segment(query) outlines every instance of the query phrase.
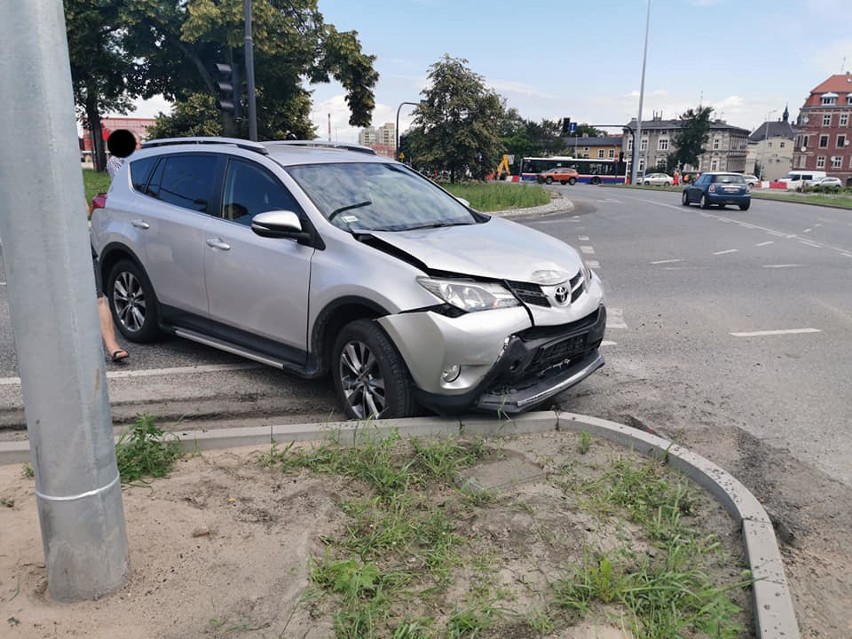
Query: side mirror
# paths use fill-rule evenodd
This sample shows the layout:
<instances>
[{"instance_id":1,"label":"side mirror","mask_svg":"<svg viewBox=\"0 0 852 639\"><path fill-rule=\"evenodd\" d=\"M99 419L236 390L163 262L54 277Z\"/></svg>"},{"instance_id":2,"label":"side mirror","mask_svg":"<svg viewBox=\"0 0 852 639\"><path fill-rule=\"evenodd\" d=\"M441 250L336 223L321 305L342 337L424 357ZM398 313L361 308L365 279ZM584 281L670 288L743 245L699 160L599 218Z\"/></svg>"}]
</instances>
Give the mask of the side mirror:
<instances>
[{"instance_id":1,"label":"side mirror","mask_svg":"<svg viewBox=\"0 0 852 639\"><path fill-rule=\"evenodd\" d=\"M293 239L302 244L307 243L311 237L310 233L303 231L300 219L295 212L283 210L277 210L257 214L252 219L251 228L254 233L262 237Z\"/></svg>"},{"instance_id":2,"label":"side mirror","mask_svg":"<svg viewBox=\"0 0 852 639\"><path fill-rule=\"evenodd\" d=\"M456 199L466 207L470 208L470 203L469 201L465 199L460 197L454 196Z\"/></svg>"}]
</instances>

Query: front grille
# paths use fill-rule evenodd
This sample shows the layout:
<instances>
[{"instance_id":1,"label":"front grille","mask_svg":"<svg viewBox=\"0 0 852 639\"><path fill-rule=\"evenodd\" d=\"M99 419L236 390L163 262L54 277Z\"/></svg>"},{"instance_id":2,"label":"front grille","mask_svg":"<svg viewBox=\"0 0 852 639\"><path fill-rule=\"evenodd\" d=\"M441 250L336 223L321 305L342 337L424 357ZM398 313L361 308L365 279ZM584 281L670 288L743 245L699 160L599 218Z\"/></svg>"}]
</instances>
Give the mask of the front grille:
<instances>
[{"instance_id":1,"label":"front grille","mask_svg":"<svg viewBox=\"0 0 852 639\"><path fill-rule=\"evenodd\" d=\"M539 286L535 284L520 282L507 281L506 283L511 291L518 299L527 304L545 307L550 307L549 301Z\"/></svg>"},{"instance_id":2,"label":"front grille","mask_svg":"<svg viewBox=\"0 0 852 639\"><path fill-rule=\"evenodd\" d=\"M541 348L536 353L534 357L526 369L526 374L537 375L563 363L567 363L572 358L578 355L583 354L586 350L587 334L576 335Z\"/></svg>"}]
</instances>

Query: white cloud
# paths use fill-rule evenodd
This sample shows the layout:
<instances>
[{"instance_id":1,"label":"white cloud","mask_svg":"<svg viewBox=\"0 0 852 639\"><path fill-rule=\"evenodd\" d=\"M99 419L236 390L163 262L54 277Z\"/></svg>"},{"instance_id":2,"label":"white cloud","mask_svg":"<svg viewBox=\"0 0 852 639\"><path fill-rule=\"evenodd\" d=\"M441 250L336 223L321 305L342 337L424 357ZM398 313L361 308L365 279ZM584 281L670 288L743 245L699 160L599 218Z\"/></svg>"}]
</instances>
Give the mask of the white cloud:
<instances>
[{"instance_id":1,"label":"white cloud","mask_svg":"<svg viewBox=\"0 0 852 639\"><path fill-rule=\"evenodd\" d=\"M527 97L533 97L545 99L560 99L557 95L539 91L531 85L523 83L511 81L499 81L488 82L489 87L499 93L506 93L519 95Z\"/></svg>"}]
</instances>

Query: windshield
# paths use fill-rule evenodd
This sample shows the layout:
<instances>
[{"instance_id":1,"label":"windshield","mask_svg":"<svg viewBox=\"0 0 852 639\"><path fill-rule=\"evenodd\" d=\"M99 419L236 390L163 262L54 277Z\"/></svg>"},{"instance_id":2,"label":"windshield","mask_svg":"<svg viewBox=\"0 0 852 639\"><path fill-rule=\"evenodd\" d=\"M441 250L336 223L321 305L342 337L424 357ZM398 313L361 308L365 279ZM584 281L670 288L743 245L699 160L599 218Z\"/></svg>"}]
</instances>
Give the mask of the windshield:
<instances>
[{"instance_id":1,"label":"windshield","mask_svg":"<svg viewBox=\"0 0 852 639\"><path fill-rule=\"evenodd\" d=\"M286 169L331 224L347 230L394 231L477 223L477 219L464 205L432 183L405 167L395 164L376 162L321 164L291 166Z\"/></svg>"}]
</instances>

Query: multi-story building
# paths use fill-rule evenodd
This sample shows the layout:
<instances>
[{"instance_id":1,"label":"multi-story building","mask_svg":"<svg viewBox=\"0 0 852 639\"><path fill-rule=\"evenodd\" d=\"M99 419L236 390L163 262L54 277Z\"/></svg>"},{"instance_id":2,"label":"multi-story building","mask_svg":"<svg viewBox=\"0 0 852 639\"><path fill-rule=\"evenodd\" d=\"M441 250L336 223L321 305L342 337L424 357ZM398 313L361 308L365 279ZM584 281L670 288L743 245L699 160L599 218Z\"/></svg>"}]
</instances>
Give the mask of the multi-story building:
<instances>
[{"instance_id":1,"label":"multi-story building","mask_svg":"<svg viewBox=\"0 0 852 639\"><path fill-rule=\"evenodd\" d=\"M758 174L762 180L775 180L786 175L792 167L793 154L796 131L789 121L789 110L785 107L782 118L777 121L767 121L762 124L749 136L746 167L746 173Z\"/></svg>"},{"instance_id":2,"label":"multi-story building","mask_svg":"<svg viewBox=\"0 0 852 639\"><path fill-rule=\"evenodd\" d=\"M604 159L618 159L619 154L622 150L623 142L622 136L618 136L580 137L570 137L565 138L567 145L566 155L577 158Z\"/></svg>"},{"instance_id":3,"label":"multi-story building","mask_svg":"<svg viewBox=\"0 0 852 639\"><path fill-rule=\"evenodd\" d=\"M749 130L729 124L722 119L711 121L705 145L705 152L699 156L697 166L686 165L683 170L745 172ZM661 114L654 114L652 120L643 122L637 157L639 172L665 169L669 157L676 149L674 142L676 135L682 127L682 122L678 119L663 120ZM634 117L624 128L623 147L625 158L629 163L632 152L637 121Z\"/></svg>"},{"instance_id":4,"label":"multi-story building","mask_svg":"<svg viewBox=\"0 0 852 639\"><path fill-rule=\"evenodd\" d=\"M370 146L370 147L378 142L378 136L377 132L375 128L371 126L363 129L359 132L358 143L364 146Z\"/></svg>"},{"instance_id":5,"label":"multi-story building","mask_svg":"<svg viewBox=\"0 0 852 639\"><path fill-rule=\"evenodd\" d=\"M852 73L833 75L812 90L800 110L797 125L797 133L792 162L792 169L809 169L824 170L829 176L838 177L847 185L852 185L852 147L850 143L852 119Z\"/></svg>"},{"instance_id":6,"label":"multi-story building","mask_svg":"<svg viewBox=\"0 0 852 639\"><path fill-rule=\"evenodd\" d=\"M377 133L378 139L376 143L387 146L395 146L396 142L396 128L394 123L386 123L378 128Z\"/></svg>"},{"instance_id":7,"label":"multi-story building","mask_svg":"<svg viewBox=\"0 0 852 639\"><path fill-rule=\"evenodd\" d=\"M362 145L370 147L379 154L389 157L394 157L396 144L396 126L392 123L387 123L377 128L371 126L363 129L359 133L358 142Z\"/></svg>"}]
</instances>

